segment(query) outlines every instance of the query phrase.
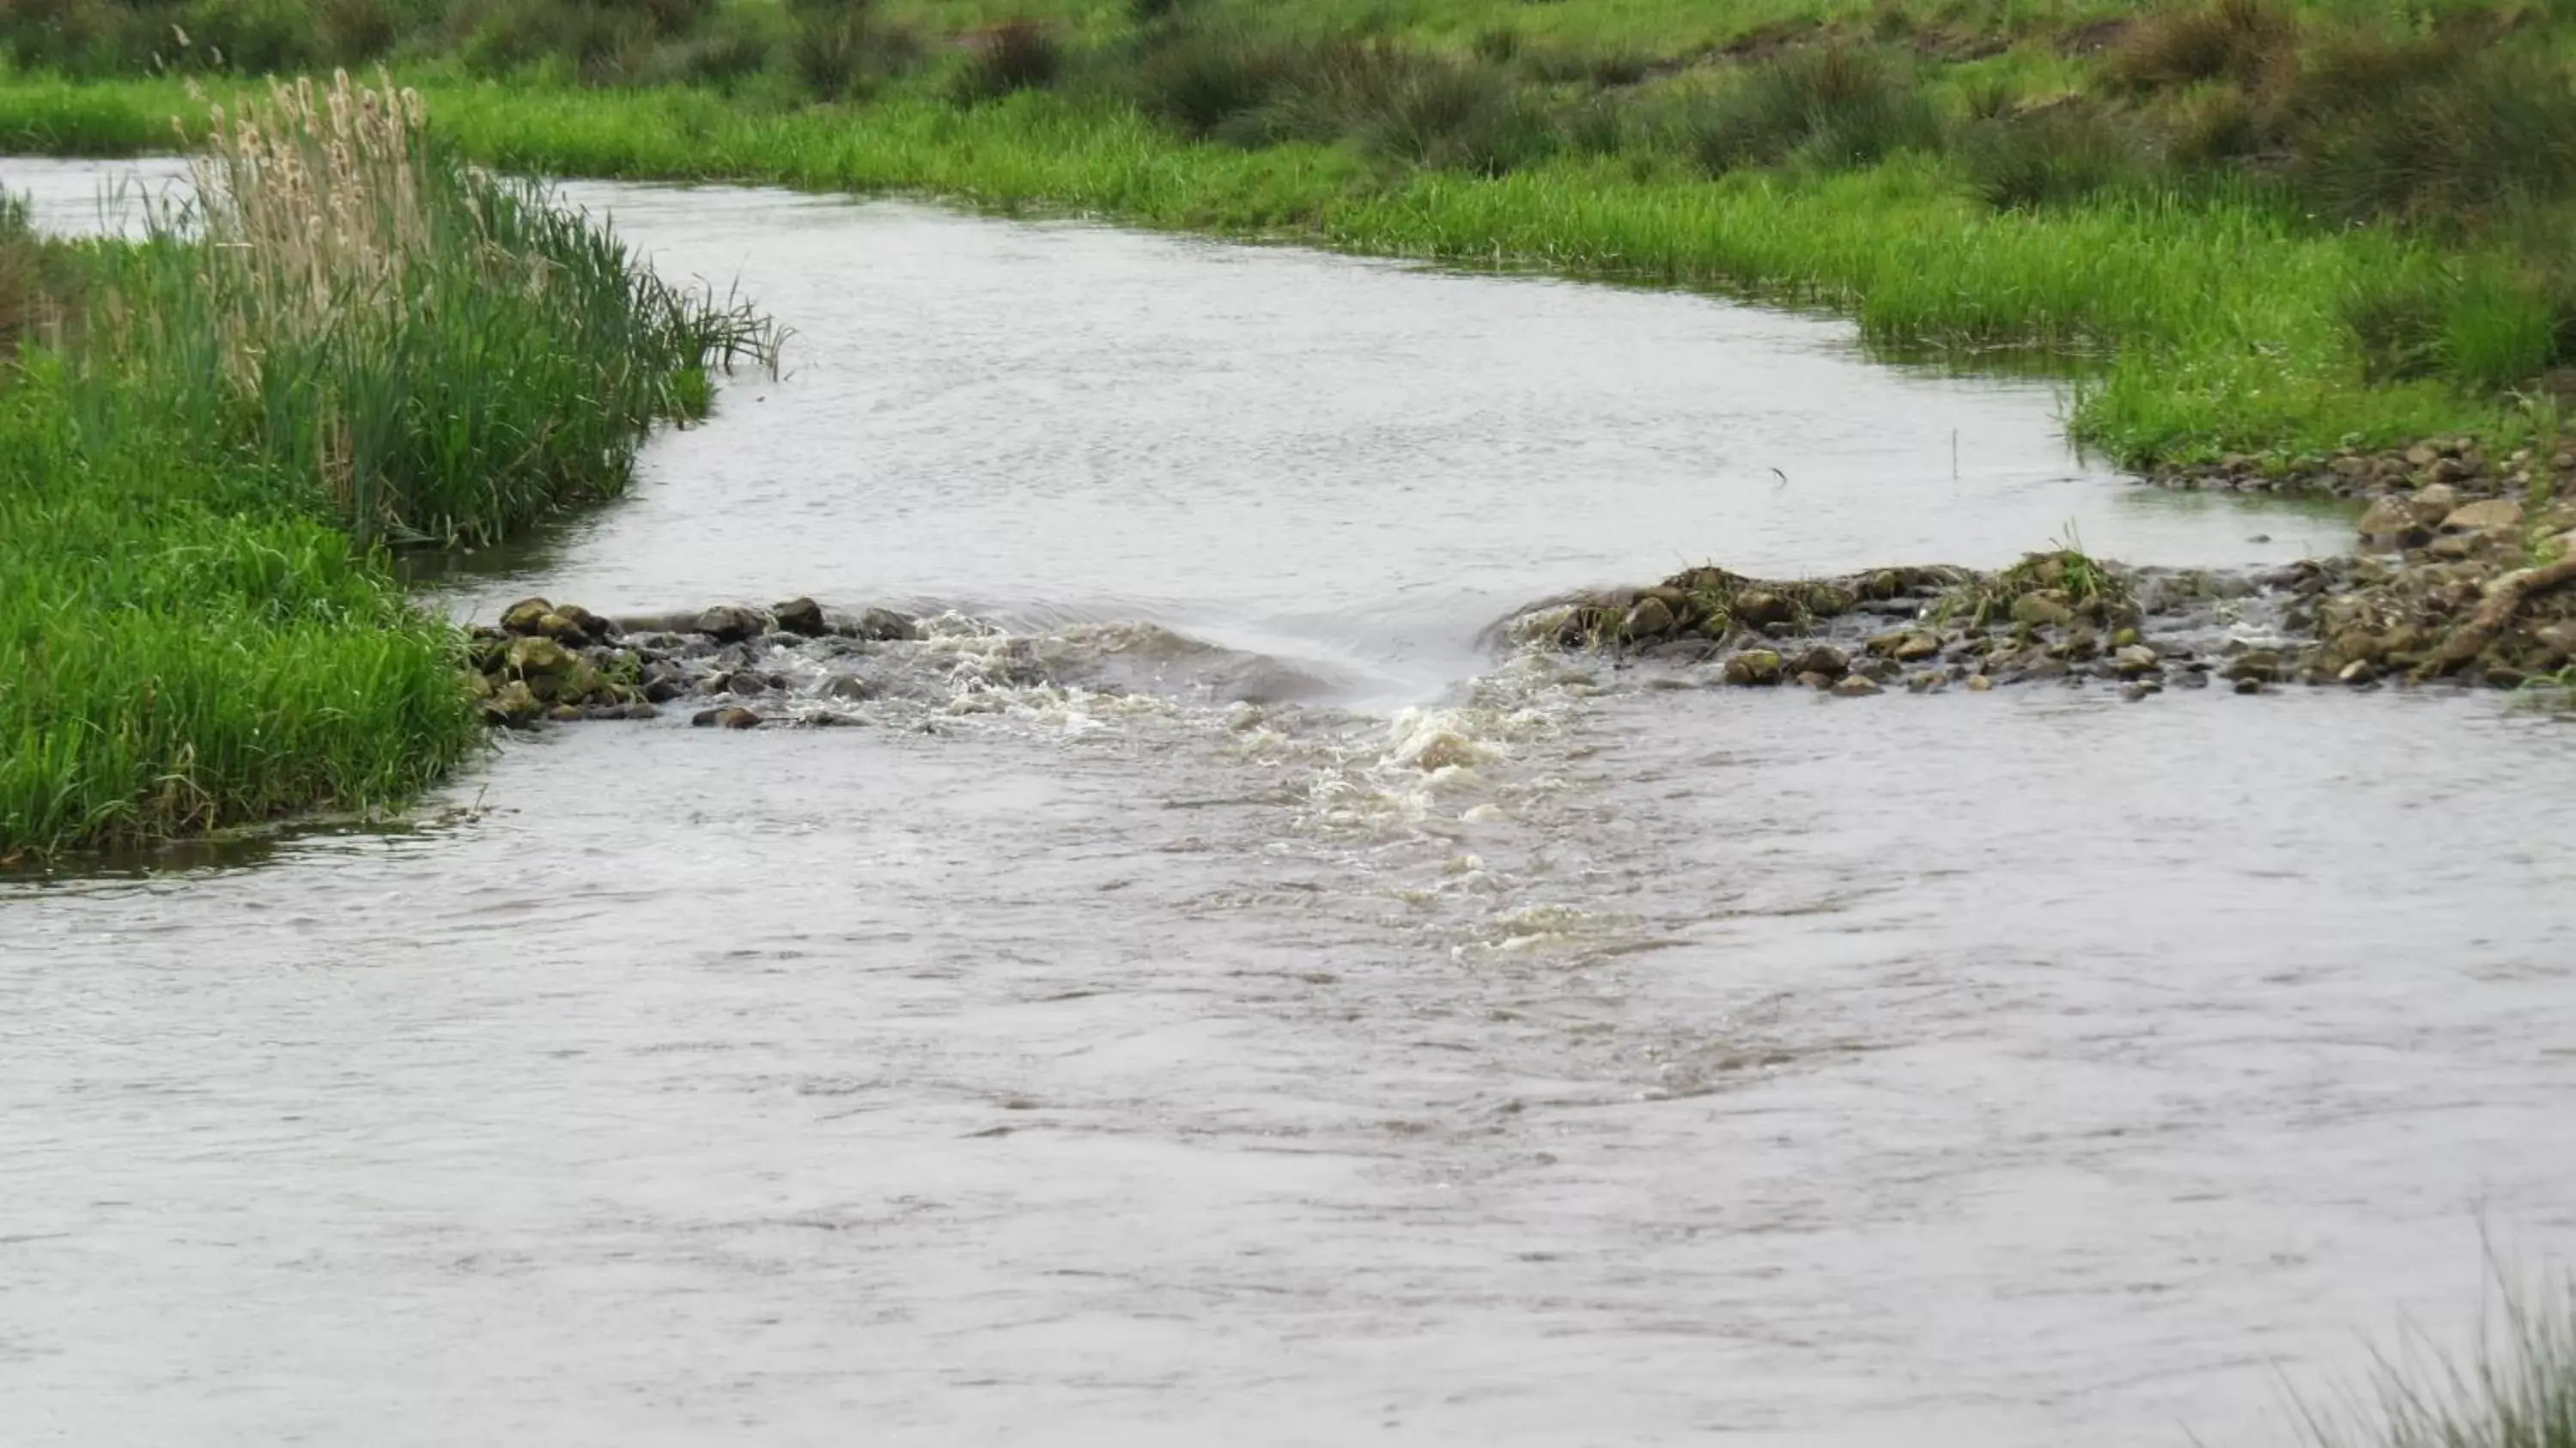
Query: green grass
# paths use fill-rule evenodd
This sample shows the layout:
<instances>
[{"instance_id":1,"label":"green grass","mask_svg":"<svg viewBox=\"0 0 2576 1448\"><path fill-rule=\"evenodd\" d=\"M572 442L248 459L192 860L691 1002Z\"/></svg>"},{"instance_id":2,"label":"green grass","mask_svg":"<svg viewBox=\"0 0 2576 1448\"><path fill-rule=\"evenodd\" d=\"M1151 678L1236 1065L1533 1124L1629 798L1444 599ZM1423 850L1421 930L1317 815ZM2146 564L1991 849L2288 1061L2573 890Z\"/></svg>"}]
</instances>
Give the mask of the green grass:
<instances>
[{"instance_id":1,"label":"green grass","mask_svg":"<svg viewBox=\"0 0 2576 1448\"><path fill-rule=\"evenodd\" d=\"M2308 1407L2302 1416L2307 1440L2318 1448L2576 1448L2576 1291L2563 1283L2552 1297L2539 1303L2508 1285L2502 1305L2502 1332L2483 1335L2472 1358L2463 1360L2426 1350L2383 1360L2369 1389L2340 1412Z\"/></svg>"},{"instance_id":2,"label":"green grass","mask_svg":"<svg viewBox=\"0 0 2576 1448\"><path fill-rule=\"evenodd\" d=\"M2369 381L2349 312L2365 292L2450 273L2438 246L2391 229L2319 230L2260 200L2119 194L2076 208L1997 211L1968 192L1938 158L1904 154L1875 167L1818 175L1742 170L1711 180L1686 166L1642 167L1630 158L1562 155L1497 178L1438 168L1386 168L1344 146L1295 143L1255 148L1186 140L1128 108L1036 91L963 111L932 98L895 97L854 108L752 109L700 90L599 91L455 80L427 88L438 130L473 157L515 170L619 177L772 181L806 188L935 192L993 208L1083 211L1153 226L1300 239L1372 253L1701 287L1850 312L1875 341L1970 362L1991 351L2045 349L2107 358L2075 397L2068 422L2076 436L2140 465L2238 450L2314 451L2440 433L2518 436L2515 409L2436 375ZM78 121L84 150L147 142L190 106L171 82L80 85L0 83L0 145L29 145Z\"/></svg>"},{"instance_id":3,"label":"green grass","mask_svg":"<svg viewBox=\"0 0 2576 1448\"><path fill-rule=\"evenodd\" d=\"M210 145L208 206L158 217L146 241L69 245L32 240L14 208L0 215L0 340L13 343L13 364L0 364L0 860L143 843L321 808L370 809L399 803L473 752L481 736L455 629L408 606L388 567L388 542L498 538L544 513L618 490L650 420L704 404L703 369L768 347L750 314L666 288L602 234L524 185L479 175L408 121L397 97L356 92L275 99L260 107L258 136L233 131Z\"/></svg>"},{"instance_id":4,"label":"green grass","mask_svg":"<svg viewBox=\"0 0 2576 1448\"><path fill-rule=\"evenodd\" d=\"M563 0L417 0L386 24L358 25L337 9L394 0L267 1L366 35L430 95L439 131L476 160L552 174L769 181L820 189L889 190L1420 258L1703 288L1850 313L1888 349L1975 366L2001 352L2080 359L2067 422L2075 437L2141 467L2236 453L2302 455L2442 433L2520 441L2523 396L2553 367L2576 367L2576 266L2561 239L2576 222L2576 10L2538 1L2217 0L2151 10L2079 0L1756 0L1720 7L1675 0L1324 0L1287 7L1242 0L876 0L646 0L586 10ZM72 55L60 26L10 29L22 57L118 79L0 76L0 146L67 153L146 149L193 107L170 72L213 69L204 37L183 56L93 16L86 34L129 39ZM43 0L159 21L214 1Z\"/></svg>"}]
</instances>

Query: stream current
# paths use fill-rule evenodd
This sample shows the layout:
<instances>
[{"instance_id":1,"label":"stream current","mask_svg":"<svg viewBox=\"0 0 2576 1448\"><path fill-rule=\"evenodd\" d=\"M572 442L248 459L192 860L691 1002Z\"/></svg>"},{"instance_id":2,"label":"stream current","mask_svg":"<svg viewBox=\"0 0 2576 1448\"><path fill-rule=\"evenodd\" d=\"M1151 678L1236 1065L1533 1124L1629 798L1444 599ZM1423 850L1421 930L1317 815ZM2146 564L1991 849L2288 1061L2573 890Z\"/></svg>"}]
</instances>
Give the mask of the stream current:
<instances>
[{"instance_id":1,"label":"stream current","mask_svg":"<svg viewBox=\"0 0 2576 1448\"><path fill-rule=\"evenodd\" d=\"M2144 490L2068 453L2048 385L1880 366L1838 324L1715 301L766 191L573 185L664 272L738 285L794 331L783 376L733 379L708 422L655 440L632 495L516 549L452 561L420 586L471 617L532 592L614 613L799 595L928 615L908 686L852 707L860 728L693 732L676 716L514 738L400 829L290 836L253 856L0 884L0 1439L68 1443L1340 1443L2124 1445L2287 1441L2286 1386L2326 1392L2406 1323L2460 1342L2481 1313L2482 1232L2513 1268L2576 1248L2576 1048L2568 1037L2576 848L2535 803L2576 793L2565 727L2482 696L2158 697L2041 689L1867 700L1673 687L1670 674L1496 648L1489 626L1540 597L1711 561L1770 576L1927 560L1991 566L2062 535L2135 562L2239 565L2342 547L2344 515ZM50 227L94 226L106 165L4 161Z\"/></svg>"}]
</instances>

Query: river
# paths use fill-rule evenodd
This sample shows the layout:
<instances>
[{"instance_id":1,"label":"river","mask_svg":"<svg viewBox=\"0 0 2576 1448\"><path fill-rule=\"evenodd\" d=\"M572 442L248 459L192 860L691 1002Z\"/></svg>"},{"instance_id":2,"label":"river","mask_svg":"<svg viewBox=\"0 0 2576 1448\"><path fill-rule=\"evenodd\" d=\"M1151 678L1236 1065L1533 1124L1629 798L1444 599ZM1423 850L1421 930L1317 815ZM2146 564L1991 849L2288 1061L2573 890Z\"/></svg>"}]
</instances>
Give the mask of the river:
<instances>
[{"instance_id":1,"label":"river","mask_svg":"<svg viewBox=\"0 0 2576 1448\"><path fill-rule=\"evenodd\" d=\"M574 185L666 273L737 284L794 331L782 376L733 379L708 422L655 441L633 494L531 542L425 575L426 594L480 618L530 591L612 612L803 595L936 614L913 690L855 706L862 728L727 733L668 718L514 738L400 829L315 833L156 870L0 881L0 1378L12 1441L83 1443L1209 1443L2169 1445L2291 1442L2287 1391L2331 1392L2407 1322L2456 1343L2480 1317L2485 1237L2511 1272L2575 1251L2575 845L2536 802L2576 793L2567 727L2487 696L1988 694L1854 700L1674 687L1671 675L1495 648L1489 625L1536 598L1712 559L1757 574L2007 559L2060 536L2132 561L2233 565L2342 547L2342 514L2141 489L2066 450L2051 385L1883 365L1842 324L1719 301L767 191ZM0 161L49 226L94 223L104 165Z\"/></svg>"}]
</instances>

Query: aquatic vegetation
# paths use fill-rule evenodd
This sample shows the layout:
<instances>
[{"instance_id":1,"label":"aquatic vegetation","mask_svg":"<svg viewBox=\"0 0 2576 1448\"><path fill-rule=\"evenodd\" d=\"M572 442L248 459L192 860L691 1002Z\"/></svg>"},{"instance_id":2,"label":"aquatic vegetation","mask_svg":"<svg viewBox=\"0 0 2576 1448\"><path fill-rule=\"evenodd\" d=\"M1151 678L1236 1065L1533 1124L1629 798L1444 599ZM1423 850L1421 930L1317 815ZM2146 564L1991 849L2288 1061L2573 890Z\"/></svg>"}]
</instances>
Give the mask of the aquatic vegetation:
<instances>
[{"instance_id":1,"label":"aquatic vegetation","mask_svg":"<svg viewBox=\"0 0 2576 1448\"><path fill-rule=\"evenodd\" d=\"M2307 1406L2302 1413L2307 1440L2317 1448L2566 1448L2576 1445L2576 1285L2563 1284L2542 1303L2509 1286L2502 1294L2501 1332L2482 1335L2473 1358L2466 1361L2429 1351L2384 1359L2363 1399L2337 1414Z\"/></svg>"},{"instance_id":2,"label":"aquatic vegetation","mask_svg":"<svg viewBox=\"0 0 2576 1448\"><path fill-rule=\"evenodd\" d=\"M72 246L30 238L17 209L0 214L0 299L20 350L0 374L0 858L148 842L324 806L362 810L398 803L472 753L481 738L456 631L405 603L380 550L385 541L496 537L547 511L622 487L637 439L652 420L703 396L702 370L767 348L752 316L673 291L633 264L613 240L526 185L482 176L428 137L414 95L346 82L299 87L209 118L194 205L157 215L145 241Z\"/></svg>"}]
</instances>

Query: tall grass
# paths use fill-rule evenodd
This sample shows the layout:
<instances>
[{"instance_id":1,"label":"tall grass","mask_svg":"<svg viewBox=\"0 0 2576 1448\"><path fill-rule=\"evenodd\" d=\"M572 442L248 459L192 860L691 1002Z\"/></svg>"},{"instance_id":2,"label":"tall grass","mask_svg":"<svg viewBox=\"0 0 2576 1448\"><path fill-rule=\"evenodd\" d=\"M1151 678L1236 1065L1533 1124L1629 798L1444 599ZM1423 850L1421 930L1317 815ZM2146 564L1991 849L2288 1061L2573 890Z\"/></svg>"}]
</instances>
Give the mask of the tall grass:
<instances>
[{"instance_id":1,"label":"tall grass","mask_svg":"<svg viewBox=\"0 0 2576 1448\"><path fill-rule=\"evenodd\" d=\"M2427 1352L2405 1359L2385 1359L2364 1401L2341 1415L2310 1410L2303 1416L2308 1440L2317 1448L2576 1448L2576 1285L2563 1285L2555 1298L2537 1303L2508 1287L2503 1306L2502 1333L2484 1336L2468 1362Z\"/></svg>"},{"instance_id":2,"label":"tall grass","mask_svg":"<svg viewBox=\"0 0 2576 1448\"><path fill-rule=\"evenodd\" d=\"M20 345L0 371L0 859L131 844L327 805L362 809L401 800L470 754L479 738L454 629L406 605L381 552L389 540L496 537L542 512L622 486L636 441L652 418L698 395L701 369L766 346L752 317L669 289L634 265L611 239L530 188L475 173L426 133L417 96L340 81L285 89L204 123L194 204L159 216L145 241L71 246L31 239L20 213L0 207L0 319Z\"/></svg>"},{"instance_id":3,"label":"tall grass","mask_svg":"<svg viewBox=\"0 0 2576 1448\"><path fill-rule=\"evenodd\" d=\"M646 424L675 410L687 373L762 353L760 325L744 308L716 308L637 267L617 242L529 185L468 169L429 138L417 94L350 83L344 73L330 86L282 85L235 114L217 106L197 162L193 204L156 216L153 242L131 253L94 325L116 329L115 356L144 364L197 426L238 432L265 457L306 472L361 540L486 541L552 510L622 489Z\"/></svg>"}]
</instances>

